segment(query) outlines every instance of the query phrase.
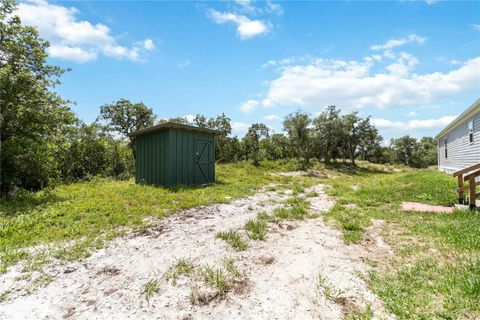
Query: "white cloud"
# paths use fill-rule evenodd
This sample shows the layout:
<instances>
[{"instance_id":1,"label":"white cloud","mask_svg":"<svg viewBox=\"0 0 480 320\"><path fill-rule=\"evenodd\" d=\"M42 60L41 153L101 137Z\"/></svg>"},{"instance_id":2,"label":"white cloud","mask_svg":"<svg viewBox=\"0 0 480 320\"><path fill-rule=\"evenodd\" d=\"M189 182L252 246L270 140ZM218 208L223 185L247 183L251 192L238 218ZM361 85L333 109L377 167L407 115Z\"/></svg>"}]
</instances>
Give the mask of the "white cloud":
<instances>
[{"instance_id":1,"label":"white cloud","mask_svg":"<svg viewBox=\"0 0 480 320\"><path fill-rule=\"evenodd\" d=\"M471 27L475 30L480 31L480 24L472 24Z\"/></svg>"},{"instance_id":2,"label":"white cloud","mask_svg":"<svg viewBox=\"0 0 480 320\"><path fill-rule=\"evenodd\" d=\"M274 13L280 16L283 15L284 11L281 5L278 4L273 2L274 1L267 0L266 5L266 11L270 13Z\"/></svg>"},{"instance_id":3,"label":"white cloud","mask_svg":"<svg viewBox=\"0 0 480 320\"><path fill-rule=\"evenodd\" d=\"M388 40L385 44L375 45L371 45L370 49L375 51L384 50L389 50L394 48L400 46L410 43L415 42L419 44L423 44L426 40L426 38L422 37L419 36L415 34L412 34L407 37L398 39L392 39Z\"/></svg>"},{"instance_id":4,"label":"white cloud","mask_svg":"<svg viewBox=\"0 0 480 320\"><path fill-rule=\"evenodd\" d=\"M429 5L435 4L438 3L438 0L425 0L425 2Z\"/></svg>"},{"instance_id":5,"label":"white cloud","mask_svg":"<svg viewBox=\"0 0 480 320\"><path fill-rule=\"evenodd\" d=\"M447 63L452 65L456 65L461 64L461 61L460 61L456 59L449 59L444 56L441 56L434 59L440 62Z\"/></svg>"},{"instance_id":6,"label":"white cloud","mask_svg":"<svg viewBox=\"0 0 480 320\"><path fill-rule=\"evenodd\" d=\"M436 119L416 120L412 120L405 122L397 121L393 121L385 119L371 119L371 123L375 126L380 129L386 130L390 129L403 130L430 129L435 128L441 128L447 125L453 121L457 116L446 116Z\"/></svg>"},{"instance_id":7,"label":"white cloud","mask_svg":"<svg viewBox=\"0 0 480 320\"><path fill-rule=\"evenodd\" d=\"M335 104L343 108L377 107L382 108L400 106L428 104L438 99L459 93L480 90L480 56L462 63L458 68L445 73L439 72L420 74L415 73L411 70L418 62L413 56L401 53L399 59L392 65L387 66L387 71L370 72L377 62L316 59L305 65L294 65L283 67L278 77L269 83L267 92L262 102L263 107L282 106L311 107L323 107L328 105Z\"/></svg>"},{"instance_id":8,"label":"white cloud","mask_svg":"<svg viewBox=\"0 0 480 320\"><path fill-rule=\"evenodd\" d=\"M296 58L292 57L293 58L286 58L278 60L273 60L273 59L268 61L262 65L262 68L276 67L280 67L282 66L291 64L298 61L303 61L307 58L305 57Z\"/></svg>"},{"instance_id":9,"label":"white cloud","mask_svg":"<svg viewBox=\"0 0 480 320\"><path fill-rule=\"evenodd\" d=\"M192 123L193 121L196 117L195 115L188 114L183 117L183 118L187 120L188 122Z\"/></svg>"},{"instance_id":10,"label":"white cloud","mask_svg":"<svg viewBox=\"0 0 480 320\"><path fill-rule=\"evenodd\" d=\"M145 39L143 43L145 49L148 50L152 50L156 47L155 46L152 39Z\"/></svg>"},{"instance_id":11,"label":"white cloud","mask_svg":"<svg viewBox=\"0 0 480 320\"><path fill-rule=\"evenodd\" d=\"M97 53L93 51L88 51L78 47L63 46L55 45L51 45L49 48L49 55L52 57L75 61L83 63L97 58Z\"/></svg>"},{"instance_id":12,"label":"white cloud","mask_svg":"<svg viewBox=\"0 0 480 320\"><path fill-rule=\"evenodd\" d=\"M252 20L245 16L232 13L224 13L211 9L209 11L209 15L213 21L219 24L230 22L235 24L237 28L237 33L240 39L244 40L249 39L262 34L270 32L270 23L259 20Z\"/></svg>"},{"instance_id":13,"label":"white cloud","mask_svg":"<svg viewBox=\"0 0 480 320\"><path fill-rule=\"evenodd\" d=\"M48 40L52 44L48 50L49 54L53 57L80 62L85 62L93 60L97 58L99 54L109 57L130 59L134 61L139 60L141 51L144 50L152 50L154 46L152 39L147 39L141 43L141 47L136 45L129 48L118 44L117 40L112 36L109 27L101 23L93 24L85 20L79 20L77 16L79 12L75 7L66 7L54 4L50 4L44 0L39 0L30 2L20 2L16 13L21 19L23 24L37 27L41 36Z\"/></svg>"},{"instance_id":14,"label":"white cloud","mask_svg":"<svg viewBox=\"0 0 480 320\"><path fill-rule=\"evenodd\" d=\"M245 135L248 130L249 126L249 124L241 122L236 121L232 121L234 122L231 122L232 131L232 135L236 135L241 136Z\"/></svg>"},{"instance_id":15,"label":"white cloud","mask_svg":"<svg viewBox=\"0 0 480 320\"><path fill-rule=\"evenodd\" d=\"M387 66L386 69L390 71L393 74L400 75L398 76L403 76L407 75L414 66L418 64L418 59L417 59L411 55L405 52L401 52L398 59L394 63Z\"/></svg>"},{"instance_id":16,"label":"white cloud","mask_svg":"<svg viewBox=\"0 0 480 320\"><path fill-rule=\"evenodd\" d=\"M418 113L414 111L410 111L408 114L408 116L416 116L417 114Z\"/></svg>"},{"instance_id":17,"label":"white cloud","mask_svg":"<svg viewBox=\"0 0 480 320\"><path fill-rule=\"evenodd\" d=\"M253 4L251 0L235 0L234 2L239 6L241 10L247 13L251 13L252 14L256 12L257 10L257 9Z\"/></svg>"},{"instance_id":18,"label":"white cloud","mask_svg":"<svg viewBox=\"0 0 480 320\"><path fill-rule=\"evenodd\" d=\"M280 117L274 114L270 114L272 115L268 115L264 117L266 119L264 120L271 121L276 121L280 120Z\"/></svg>"},{"instance_id":19,"label":"white cloud","mask_svg":"<svg viewBox=\"0 0 480 320\"><path fill-rule=\"evenodd\" d=\"M244 113L248 114L253 112L260 104L260 102L256 100L247 100L247 101L241 104L240 106L240 110Z\"/></svg>"},{"instance_id":20,"label":"white cloud","mask_svg":"<svg viewBox=\"0 0 480 320\"><path fill-rule=\"evenodd\" d=\"M264 14L266 13L275 14L279 16L283 15L284 11L281 5L271 0L267 0L266 2L260 1L258 2L265 3L264 7L255 6L254 1L252 0L234 0L234 3L238 6L234 8L236 12L239 12L252 15L257 14Z\"/></svg>"}]
</instances>

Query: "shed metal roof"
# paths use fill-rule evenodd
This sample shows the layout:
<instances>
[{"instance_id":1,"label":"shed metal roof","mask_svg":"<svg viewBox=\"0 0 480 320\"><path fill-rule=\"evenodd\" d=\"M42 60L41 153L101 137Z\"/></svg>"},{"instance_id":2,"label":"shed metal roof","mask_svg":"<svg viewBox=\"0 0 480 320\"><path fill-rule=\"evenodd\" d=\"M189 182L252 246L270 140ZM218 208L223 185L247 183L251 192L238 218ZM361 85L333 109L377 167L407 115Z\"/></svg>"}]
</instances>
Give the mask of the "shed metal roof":
<instances>
[{"instance_id":1,"label":"shed metal roof","mask_svg":"<svg viewBox=\"0 0 480 320\"><path fill-rule=\"evenodd\" d=\"M468 108L441 131L435 136L435 139L439 140L438 139L444 136L461 124L475 113L480 112L480 98L479 98Z\"/></svg>"},{"instance_id":2,"label":"shed metal roof","mask_svg":"<svg viewBox=\"0 0 480 320\"><path fill-rule=\"evenodd\" d=\"M158 125L147 128L141 129L128 134L128 136L132 137L133 136L137 136L153 132L155 132L167 129L172 129L170 128L190 131L196 131L205 133L210 134L219 134L220 132L221 131L211 129L198 127L189 125L181 124L171 122L167 122Z\"/></svg>"}]
</instances>

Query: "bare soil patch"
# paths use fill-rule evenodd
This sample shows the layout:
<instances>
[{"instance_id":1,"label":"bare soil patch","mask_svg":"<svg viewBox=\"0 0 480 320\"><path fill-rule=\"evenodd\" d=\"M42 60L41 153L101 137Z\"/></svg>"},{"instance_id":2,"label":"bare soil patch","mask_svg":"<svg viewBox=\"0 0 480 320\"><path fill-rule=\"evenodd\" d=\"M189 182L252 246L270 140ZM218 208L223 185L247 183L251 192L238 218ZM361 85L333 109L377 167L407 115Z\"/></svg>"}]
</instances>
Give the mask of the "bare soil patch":
<instances>
[{"instance_id":1,"label":"bare soil patch","mask_svg":"<svg viewBox=\"0 0 480 320\"><path fill-rule=\"evenodd\" d=\"M321 217L299 221L283 221L279 224L269 223L268 232L264 241L249 240L246 251L234 251L226 242L215 237L216 232L232 229L242 230L246 221L255 218L259 212L271 213L291 196L283 193L259 191L256 195L227 204L219 204L182 211L162 220L150 219L155 225L154 230L119 237L84 261L71 263L66 266L52 265L46 267L44 273L55 275L53 281L30 294L14 280L15 268L0 277L0 289L11 288L11 297L0 305L0 319L48 319L52 318L87 319L254 319L338 319L353 309L361 311L370 306L375 318L392 318L385 310L379 298L369 290L363 279L370 267L362 261L371 253L361 245L346 246L339 231L325 225ZM239 274L228 281L229 289L219 290L206 286L198 272L204 268L219 270L226 258L234 262ZM320 214L333 207L333 201L323 192L323 185L317 185L304 193L315 192L317 196L308 198L311 212ZM175 283L165 280L165 275L182 257L192 262L192 268L178 274ZM151 297L146 298L147 282L158 279L158 286L151 288ZM58 272L59 268L70 272Z\"/></svg>"},{"instance_id":2,"label":"bare soil patch","mask_svg":"<svg viewBox=\"0 0 480 320\"><path fill-rule=\"evenodd\" d=\"M452 213L454 209L453 207L449 207L433 205L425 204L414 202L402 202L401 206L402 210L407 211L425 212L444 213Z\"/></svg>"}]
</instances>

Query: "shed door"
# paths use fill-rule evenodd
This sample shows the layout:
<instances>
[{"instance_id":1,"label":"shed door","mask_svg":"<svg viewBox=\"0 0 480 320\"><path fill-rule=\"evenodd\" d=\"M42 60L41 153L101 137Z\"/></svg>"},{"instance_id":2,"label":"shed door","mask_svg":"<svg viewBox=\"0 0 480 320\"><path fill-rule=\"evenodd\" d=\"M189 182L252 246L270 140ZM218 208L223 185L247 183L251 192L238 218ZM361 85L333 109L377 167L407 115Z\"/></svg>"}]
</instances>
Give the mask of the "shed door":
<instances>
[{"instance_id":1,"label":"shed door","mask_svg":"<svg viewBox=\"0 0 480 320\"><path fill-rule=\"evenodd\" d=\"M212 149L213 145L211 140L197 138L195 141L195 178L195 183L200 184L205 184L213 181L213 154Z\"/></svg>"}]
</instances>

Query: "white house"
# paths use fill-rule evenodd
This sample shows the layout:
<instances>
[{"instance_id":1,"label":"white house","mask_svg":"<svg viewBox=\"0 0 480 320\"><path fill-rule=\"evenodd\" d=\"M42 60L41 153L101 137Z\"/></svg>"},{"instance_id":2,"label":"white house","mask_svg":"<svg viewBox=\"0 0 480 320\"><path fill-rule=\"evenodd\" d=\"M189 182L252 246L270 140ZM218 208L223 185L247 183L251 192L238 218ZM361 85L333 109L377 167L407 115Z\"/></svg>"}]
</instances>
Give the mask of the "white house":
<instances>
[{"instance_id":1,"label":"white house","mask_svg":"<svg viewBox=\"0 0 480 320\"><path fill-rule=\"evenodd\" d=\"M480 163L480 99L478 99L467 109L448 125L435 137L438 142L438 169L450 173L457 171L475 164Z\"/></svg>"}]
</instances>

